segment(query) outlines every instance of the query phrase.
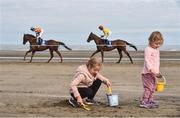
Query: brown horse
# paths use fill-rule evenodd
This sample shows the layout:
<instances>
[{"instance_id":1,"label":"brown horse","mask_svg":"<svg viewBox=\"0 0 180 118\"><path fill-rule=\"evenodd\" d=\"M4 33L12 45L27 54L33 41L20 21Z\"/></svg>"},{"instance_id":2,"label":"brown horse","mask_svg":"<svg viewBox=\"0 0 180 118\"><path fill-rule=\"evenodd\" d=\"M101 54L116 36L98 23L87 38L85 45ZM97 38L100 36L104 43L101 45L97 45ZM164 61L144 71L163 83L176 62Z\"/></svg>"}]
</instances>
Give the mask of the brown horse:
<instances>
[{"instance_id":1,"label":"brown horse","mask_svg":"<svg viewBox=\"0 0 180 118\"><path fill-rule=\"evenodd\" d=\"M91 56L90 58L94 56L96 53L101 52L102 62L103 62L104 55L104 51L110 51L116 49L117 49L120 57L118 61L115 63L120 63L121 59L123 55L122 56L122 51L128 56L132 64L133 62L131 58L131 57L126 49L126 45L130 45L128 46L132 47L137 51L136 45L135 47L134 45L127 42L127 41L116 39L118 40L113 40L112 42L112 46L108 47L110 46L106 46L106 44L102 41L100 37L97 36L91 32L87 40L87 42L91 42L89 41L94 40L95 44L96 42L97 49Z\"/></svg>"},{"instance_id":2,"label":"brown horse","mask_svg":"<svg viewBox=\"0 0 180 118\"><path fill-rule=\"evenodd\" d=\"M31 52L32 52L30 62L32 62L32 59L36 51L43 51L47 49L49 49L51 57L50 58L48 61L48 63L50 62L53 57L54 57L53 52L54 51L58 54L61 60L60 62L62 63L63 59L62 61L62 57L61 54L58 50L59 45L63 45L66 49L70 50L72 50L68 47L62 42L57 41L53 40L47 40L46 45L38 45L36 39L37 41L36 37L30 34L24 34L23 39L23 43L25 46L26 42L29 42L30 44L30 48L26 53L24 57L24 61L26 59L26 55Z\"/></svg>"}]
</instances>

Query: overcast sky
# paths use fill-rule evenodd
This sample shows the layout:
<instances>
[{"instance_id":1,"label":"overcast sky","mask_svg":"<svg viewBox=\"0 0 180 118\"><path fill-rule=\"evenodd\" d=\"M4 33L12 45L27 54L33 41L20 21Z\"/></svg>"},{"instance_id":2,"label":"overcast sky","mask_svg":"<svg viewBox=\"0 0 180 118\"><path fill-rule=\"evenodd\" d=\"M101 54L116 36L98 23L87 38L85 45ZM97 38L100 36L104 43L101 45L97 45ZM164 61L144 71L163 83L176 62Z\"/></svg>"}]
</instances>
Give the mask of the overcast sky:
<instances>
[{"instance_id":1,"label":"overcast sky","mask_svg":"<svg viewBox=\"0 0 180 118\"><path fill-rule=\"evenodd\" d=\"M99 35L100 31L97 30L98 25L102 24L106 27L112 31L111 39L118 38L127 40L133 43L140 44L144 44L152 31L156 30L160 30L164 35L168 43L175 44L180 43L180 0L0 0L0 28L1 28L0 32L1 44L22 44L22 35L25 33L33 33L29 30L31 26L41 26L45 31L44 36L45 40L51 38L72 44L84 44L90 32L93 32Z\"/></svg>"}]
</instances>

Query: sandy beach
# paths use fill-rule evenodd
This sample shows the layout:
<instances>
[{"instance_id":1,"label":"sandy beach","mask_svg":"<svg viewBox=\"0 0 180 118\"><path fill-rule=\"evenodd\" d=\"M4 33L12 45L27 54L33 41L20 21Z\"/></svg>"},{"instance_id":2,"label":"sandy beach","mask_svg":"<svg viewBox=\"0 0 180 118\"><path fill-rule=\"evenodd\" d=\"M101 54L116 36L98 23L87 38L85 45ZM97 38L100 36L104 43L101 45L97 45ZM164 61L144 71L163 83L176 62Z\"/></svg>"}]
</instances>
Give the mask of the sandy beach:
<instances>
[{"instance_id":1,"label":"sandy beach","mask_svg":"<svg viewBox=\"0 0 180 118\"><path fill-rule=\"evenodd\" d=\"M68 104L69 92L69 85L71 81L75 70L79 65L84 64L92 53L92 51L74 51L70 52L66 51L61 52L64 58L64 63L59 63L59 58L56 56L51 63L47 63L49 52L37 53L34 58L33 63L29 63L29 56L25 62L23 58L25 51L0 51L0 117L73 117L103 117L101 116L110 117L149 117L180 117L180 78L180 52L161 52L161 65L160 69L162 73L167 79L167 83L163 92L155 92L155 98L159 103L161 107L154 109L149 109L139 108L139 98L141 97L143 90L140 75L143 65L143 52L129 52L135 64L130 64L129 60L125 54L120 64L114 63L119 59L116 51L105 53L105 62L101 71L103 75L111 80L113 92L119 94L119 106L115 107L110 107L107 105L106 92L106 86L103 84L94 99L101 103L98 105L90 105L91 111L86 111L80 108L74 108ZM100 56L98 53L97 57Z\"/></svg>"}]
</instances>

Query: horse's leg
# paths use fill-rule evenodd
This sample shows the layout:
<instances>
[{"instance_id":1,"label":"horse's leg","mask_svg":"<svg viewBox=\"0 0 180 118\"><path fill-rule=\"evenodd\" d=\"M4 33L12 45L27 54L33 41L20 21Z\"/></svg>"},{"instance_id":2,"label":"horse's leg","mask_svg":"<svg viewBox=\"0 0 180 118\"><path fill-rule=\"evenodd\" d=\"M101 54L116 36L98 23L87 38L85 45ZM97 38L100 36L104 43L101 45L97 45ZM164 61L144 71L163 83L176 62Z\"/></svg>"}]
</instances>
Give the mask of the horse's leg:
<instances>
[{"instance_id":1,"label":"horse's leg","mask_svg":"<svg viewBox=\"0 0 180 118\"><path fill-rule=\"evenodd\" d=\"M121 49L117 49L120 57L118 61L115 63L120 63L121 60L123 55L122 54L122 50Z\"/></svg>"},{"instance_id":2,"label":"horse's leg","mask_svg":"<svg viewBox=\"0 0 180 118\"><path fill-rule=\"evenodd\" d=\"M101 54L102 62L104 62L104 58L103 60L104 56L104 51L101 51Z\"/></svg>"},{"instance_id":3,"label":"horse's leg","mask_svg":"<svg viewBox=\"0 0 180 118\"><path fill-rule=\"evenodd\" d=\"M96 50L90 57L90 58L94 56L96 53L100 52L100 50Z\"/></svg>"},{"instance_id":4,"label":"horse's leg","mask_svg":"<svg viewBox=\"0 0 180 118\"><path fill-rule=\"evenodd\" d=\"M31 64L32 60L32 59L35 53L35 51L32 51L30 62Z\"/></svg>"},{"instance_id":5,"label":"horse's leg","mask_svg":"<svg viewBox=\"0 0 180 118\"><path fill-rule=\"evenodd\" d=\"M129 58L132 64L133 64L132 58L131 57L127 51L128 50L123 50L124 52Z\"/></svg>"},{"instance_id":6,"label":"horse's leg","mask_svg":"<svg viewBox=\"0 0 180 118\"><path fill-rule=\"evenodd\" d=\"M55 50L56 52L59 56L61 60L60 64L61 63L63 62L63 60L61 54L58 50Z\"/></svg>"},{"instance_id":7,"label":"horse's leg","mask_svg":"<svg viewBox=\"0 0 180 118\"><path fill-rule=\"evenodd\" d=\"M26 57L28 53L32 51L30 48L29 52L28 50L24 56L24 62L26 59Z\"/></svg>"},{"instance_id":8,"label":"horse's leg","mask_svg":"<svg viewBox=\"0 0 180 118\"><path fill-rule=\"evenodd\" d=\"M47 63L49 63L54 56L53 52L54 51L50 49L49 52L50 50L50 54L51 56Z\"/></svg>"}]
</instances>

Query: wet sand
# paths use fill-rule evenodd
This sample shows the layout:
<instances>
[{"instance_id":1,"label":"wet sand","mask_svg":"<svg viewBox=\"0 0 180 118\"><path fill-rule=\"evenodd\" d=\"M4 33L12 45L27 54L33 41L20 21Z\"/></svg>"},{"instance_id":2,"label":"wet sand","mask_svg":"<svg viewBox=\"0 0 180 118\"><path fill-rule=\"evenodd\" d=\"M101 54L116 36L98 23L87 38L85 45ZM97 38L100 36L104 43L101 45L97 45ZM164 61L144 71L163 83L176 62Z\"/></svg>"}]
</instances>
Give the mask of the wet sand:
<instances>
[{"instance_id":1,"label":"wet sand","mask_svg":"<svg viewBox=\"0 0 180 118\"><path fill-rule=\"evenodd\" d=\"M167 83L163 92L155 92L155 98L159 103L161 107L154 109L144 109L138 107L139 102L139 98L142 94L143 90L142 87L142 83L140 77L140 73L142 69L143 63L143 52L130 52L131 57L134 61L134 64L130 64L129 60L125 55L120 64L114 64L118 59L117 52L105 53L105 62L101 71L102 74L111 80L113 92L119 94L119 100L120 104L116 107L108 107L105 93L106 95L106 89L105 85L102 85L95 98L95 99L101 103L98 105L91 105L91 111L86 111L80 108L74 108L69 105L67 99L70 97L69 92L69 85L72 80L73 74L75 70L79 65L84 64L92 52L81 51L67 52L66 51L62 52L63 57L65 58L63 63L58 63L59 60L57 56L51 63L46 63L48 57L48 51L37 55L37 57L32 63L28 63L29 60L23 61L22 58L25 52L18 52L0 51L0 57L20 57L16 59L5 58L0 60L0 117L8 117L12 116L21 117L51 117L55 116L68 117L103 117L101 116L110 117L116 117L120 116L129 117L145 117L143 116L152 117L174 117L172 116L180 117L180 78L180 61L172 59L180 59L180 52L161 52L161 71L166 78L167 79ZM79 60L70 59L75 57L79 57ZM39 59L38 57L45 57L45 59ZM173 60L165 60L168 58Z\"/></svg>"}]
</instances>

